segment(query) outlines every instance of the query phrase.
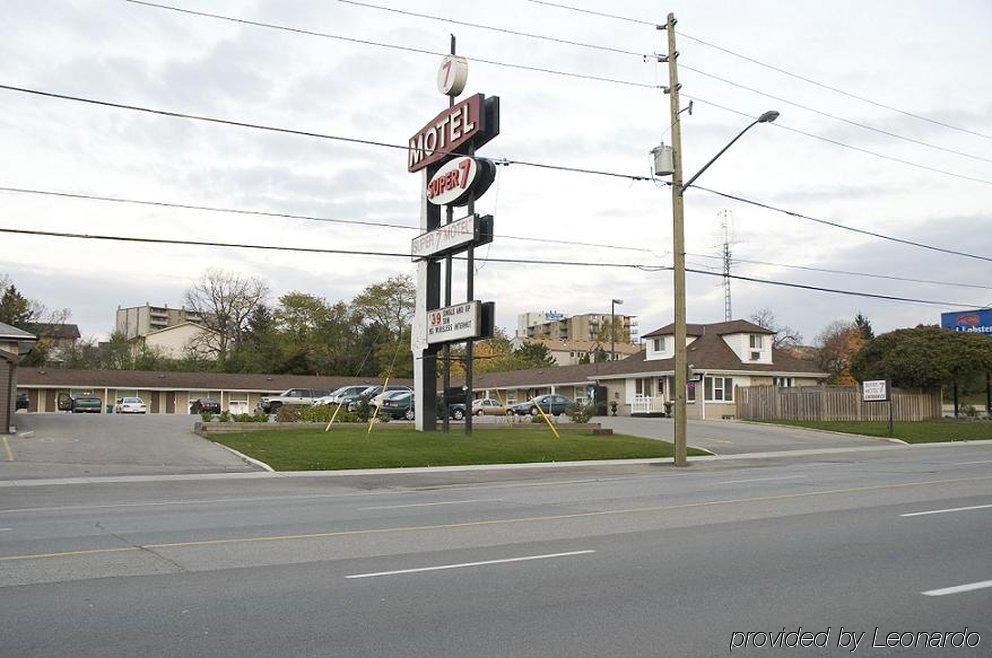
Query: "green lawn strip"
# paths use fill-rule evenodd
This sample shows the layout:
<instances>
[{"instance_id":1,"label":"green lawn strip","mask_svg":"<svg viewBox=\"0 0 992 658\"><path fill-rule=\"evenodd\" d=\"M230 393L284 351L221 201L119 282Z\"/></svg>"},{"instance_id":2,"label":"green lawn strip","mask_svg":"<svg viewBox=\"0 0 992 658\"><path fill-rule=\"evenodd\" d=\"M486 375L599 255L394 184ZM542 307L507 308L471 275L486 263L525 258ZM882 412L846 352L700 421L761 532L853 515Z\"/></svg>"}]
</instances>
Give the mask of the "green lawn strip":
<instances>
[{"instance_id":1,"label":"green lawn strip","mask_svg":"<svg viewBox=\"0 0 992 658\"><path fill-rule=\"evenodd\" d=\"M982 421L950 420L935 420L933 421L895 421L892 437L911 443L919 443L992 439L992 422ZM871 436L888 437L888 423L884 421L810 421L776 420L767 422L777 424Z\"/></svg>"},{"instance_id":2,"label":"green lawn strip","mask_svg":"<svg viewBox=\"0 0 992 658\"><path fill-rule=\"evenodd\" d=\"M508 463L553 462L604 459L659 458L672 457L672 444L662 441L621 435L593 436L590 430L559 430L561 438L555 439L545 428L477 430L472 437L466 438L459 427L446 436L440 432L424 433L409 429L386 429L367 435L365 427L335 427L329 433L316 429L280 429L216 435L210 438L282 471L435 466ZM695 456L708 454L690 447L689 454Z\"/></svg>"}]
</instances>

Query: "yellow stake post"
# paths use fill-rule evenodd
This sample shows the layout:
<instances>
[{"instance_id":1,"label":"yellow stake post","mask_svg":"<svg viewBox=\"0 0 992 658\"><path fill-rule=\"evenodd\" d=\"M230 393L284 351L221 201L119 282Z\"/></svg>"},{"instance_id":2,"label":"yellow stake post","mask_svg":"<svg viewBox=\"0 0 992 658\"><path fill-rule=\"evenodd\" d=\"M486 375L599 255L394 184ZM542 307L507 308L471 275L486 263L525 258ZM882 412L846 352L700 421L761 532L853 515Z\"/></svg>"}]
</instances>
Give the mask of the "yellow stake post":
<instances>
[{"instance_id":1,"label":"yellow stake post","mask_svg":"<svg viewBox=\"0 0 992 658\"><path fill-rule=\"evenodd\" d=\"M370 415L369 425L367 431L367 436L371 435L372 428L375 421L378 415L380 407L376 404L374 408L375 409L374 413ZM387 375L384 380L383 388L382 393L384 395L388 386L389 376Z\"/></svg>"},{"instance_id":2,"label":"yellow stake post","mask_svg":"<svg viewBox=\"0 0 992 658\"><path fill-rule=\"evenodd\" d=\"M535 405L542 417L545 421L556 439L559 439L560 437L556 429L551 421L540 406L540 403L535 401Z\"/></svg>"}]
</instances>

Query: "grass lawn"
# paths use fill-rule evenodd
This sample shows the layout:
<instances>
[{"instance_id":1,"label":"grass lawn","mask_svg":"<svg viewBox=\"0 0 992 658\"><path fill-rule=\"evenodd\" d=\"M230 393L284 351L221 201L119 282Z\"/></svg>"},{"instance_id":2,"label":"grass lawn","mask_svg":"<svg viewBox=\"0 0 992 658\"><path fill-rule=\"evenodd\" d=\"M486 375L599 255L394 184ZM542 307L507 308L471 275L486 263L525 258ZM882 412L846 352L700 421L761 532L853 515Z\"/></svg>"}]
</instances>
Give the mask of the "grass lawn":
<instances>
[{"instance_id":1,"label":"grass lawn","mask_svg":"<svg viewBox=\"0 0 992 658\"><path fill-rule=\"evenodd\" d=\"M992 439L992 422L983 421L949 420L918 421L894 421L893 437L911 443L918 443L988 439ZM770 423L873 436L888 437L888 423L884 421L805 421L779 420Z\"/></svg>"},{"instance_id":2,"label":"grass lawn","mask_svg":"<svg viewBox=\"0 0 992 658\"><path fill-rule=\"evenodd\" d=\"M561 438L556 440L545 428L528 428L476 430L471 438L466 438L459 427L447 436L441 433L424 433L409 429L374 429L371 437L367 436L365 427L338 426L326 433L319 429L279 429L215 435L211 439L268 464L278 471L315 470L541 462L554 462L580 460L672 457L672 444L663 441L619 435L594 437L590 430L559 430ZM690 448L689 455L702 455L707 453Z\"/></svg>"}]
</instances>

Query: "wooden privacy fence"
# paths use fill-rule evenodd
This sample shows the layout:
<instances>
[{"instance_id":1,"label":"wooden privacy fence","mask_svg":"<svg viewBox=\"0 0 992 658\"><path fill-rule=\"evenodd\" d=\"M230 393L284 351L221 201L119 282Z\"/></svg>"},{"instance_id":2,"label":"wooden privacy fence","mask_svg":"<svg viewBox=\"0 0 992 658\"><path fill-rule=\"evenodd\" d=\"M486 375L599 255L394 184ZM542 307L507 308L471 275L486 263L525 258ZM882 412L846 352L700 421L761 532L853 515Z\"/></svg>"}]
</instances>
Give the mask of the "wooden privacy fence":
<instances>
[{"instance_id":1,"label":"wooden privacy fence","mask_svg":"<svg viewBox=\"0 0 992 658\"><path fill-rule=\"evenodd\" d=\"M849 421L872 420L889 420L889 402L861 402L861 390L857 387L824 386L801 387L749 386L735 388L736 418L744 420L845 420ZM894 420L916 421L942 418L941 391L906 391L892 390L892 412Z\"/></svg>"}]
</instances>

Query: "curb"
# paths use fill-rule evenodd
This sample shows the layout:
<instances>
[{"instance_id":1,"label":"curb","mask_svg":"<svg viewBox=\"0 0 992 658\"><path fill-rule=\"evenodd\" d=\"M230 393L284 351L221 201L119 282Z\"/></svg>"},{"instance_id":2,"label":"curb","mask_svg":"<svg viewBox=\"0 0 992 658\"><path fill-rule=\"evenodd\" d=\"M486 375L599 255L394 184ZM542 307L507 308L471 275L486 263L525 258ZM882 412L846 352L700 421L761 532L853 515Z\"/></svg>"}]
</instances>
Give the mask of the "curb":
<instances>
[{"instance_id":1,"label":"curb","mask_svg":"<svg viewBox=\"0 0 992 658\"><path fill-rule=\"evenodd\" d=\"M213 443L230 452L248 464L258 467L267 472L273 473L276 471L271 466L261 461L248 456L224 444L217 442L213 442Z\"/></svg>"}]
</instances>

